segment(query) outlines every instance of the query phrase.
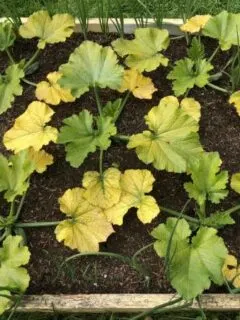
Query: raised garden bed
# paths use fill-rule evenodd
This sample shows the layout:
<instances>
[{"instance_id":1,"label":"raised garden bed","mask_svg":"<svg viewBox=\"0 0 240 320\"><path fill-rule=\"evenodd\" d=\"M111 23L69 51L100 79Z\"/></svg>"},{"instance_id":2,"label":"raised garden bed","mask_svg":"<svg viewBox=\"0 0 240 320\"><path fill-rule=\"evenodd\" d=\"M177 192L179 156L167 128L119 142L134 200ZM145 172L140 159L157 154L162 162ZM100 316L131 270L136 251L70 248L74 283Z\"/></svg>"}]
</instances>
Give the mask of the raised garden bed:
<instances>
[{"instance_id":1,"label":"raised garden bed","mask_svg":"<svg viewBox=\"0 0 240 320\"><path fill-rule=\"evenodd\" d=\"M142 252L139 259L144 268L144 276L126 263L110 257L82 257L69 263L60 270L59 264L74 253L56 240L52 227L45 228L26 228L27 243L32 256L27 267L31 280L26 297L20 305L19 312L50 311L53 305L57 311L71 312L103 312L107 310L119 312L134 312L148 309L170 300L174 291L165 274L165 264L150 247ZM54 163L44 174L34 174L31 178L31 186L27 193L21 213L21 223L64 220L64 215L60 212L58 200L67 189L81 186L83 175L86 171L98 170L98 153L90 153L85 161L78 169L71 167L65 159L64 146L51 143L44 149L54 156ZM218 151L223 162L221 169L229 171L229 176L240 171L240 119L236 111L228 102L228 96L211 88L194 88L188 95L201 103L200 141L206 152ZM147 165L140 161L134 151L126 149L126 144L113 139L110 149L104 152L103 168L106 169L114 165L122 171L129 169L149 169L156 179L151 194L160 205L180 212L188 200L188 196L182 185L190 179L185 173L171 173L154 169L151 164ZM115 232L100 247L100 252L111 252L129 257L145 246L152 243L153 239L150 235L153 229L169 217L163 210L150 224L144 224L137 219L136 209L132 209L125 215L123 226L114 226ZM140 100L131 95L124 110L117 123L118 133L129 136L147 129L143 118L162 98L173 94L171 81L166 78L173 66L169 66L146 73L152 80L157 90L151 100ZM28 81L38 83L46 78L49 72L57 70L61 64L67 63L69 56L84 40L81 34L75 32L65 43L49 44L39 57L40 68L27 77ZM90 92L74 102L62 104L52 108L56 111L50 125L59 129L64 119L85 109L89 110L92 114L98 115L94 93ZM211 310L240 310L240 296L227 294L226 285L219 287L212 285L209 291L211 295L202 296L202 307ZM35 100L35 87L27 84L23 84L23 95L16 98L12 108L0 116L0 137L12 127L16 118L20 116L31 102ZM230 253L240 258L239 246L240 240L239 225L240 227L239 213L234 214L235 225L226 226L219 231ZM18 40L14 43L12 51L17 61L31 57L36 47L36 40ZM172 63L186 56L186 39L172 40L164 54ZM239 195L229 188L229 195L218 205L208 203L208 212L224 211L239 204ZM88 39L105 46L117 38L116 34L91 33ZM108 89L100 90L100 97L103 105L120 97L118 92ZM219 52L214 59L215 70L219 70L228 60L230 56L229 52ZM217 41L204 37L206 56L210 56L217 46ZM7 55L2 54L0 58L0 68L3 73L8 63ZM197 205L192 201L184 212L193 217ZM224 77L218 81L218 85L224 88L228 82ZM0 152L5 155L9 155L1 141ZM6 214L9 207L4 203L2 211ZM197 303L189 307L194 309L199 307ZM129 31L133 28L130 22ZM132 39L131 35L127 38Z\"/></svg>"}]
</instances>

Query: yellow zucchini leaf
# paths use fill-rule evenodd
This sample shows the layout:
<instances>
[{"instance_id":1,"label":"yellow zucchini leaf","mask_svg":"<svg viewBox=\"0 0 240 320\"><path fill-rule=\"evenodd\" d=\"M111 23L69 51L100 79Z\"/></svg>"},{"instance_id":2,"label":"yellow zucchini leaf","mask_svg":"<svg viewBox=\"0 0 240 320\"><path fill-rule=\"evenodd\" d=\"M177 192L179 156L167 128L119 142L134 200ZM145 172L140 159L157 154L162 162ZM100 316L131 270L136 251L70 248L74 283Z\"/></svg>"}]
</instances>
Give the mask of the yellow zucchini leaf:
<instances>
[{"instance_id":1,"label":"yellow zucchini leaf","mask_svg":"<svg viewBox=\"0 0 240 320\"><path fill-rule=\"evenodd\" d=\"M49 144L50 141L56 142L57 140L58 133L57 129L46 125L51 119L54 113L54 112L49 106L44 103L35 101L30 104L25 112L16 119L14 124L12 128L5 133L3 140L3 142L6 148L15 152L16 154L22 150L32 147L35 151L39 151L43 146Z\"/></svg>"},{"instance_id":2,"label":"yellow zucchini leaf","mask_svg":"<svg viewBox=\"0 0 240 320\"><path fill-rule=\"evenodd\" d=\"M47 103L53 105L59 105L61 101L66 102L74 102L76 98L72 96L70 89L67 89L61 88L58 82L62 75L58 72L52 72L47 75L47 77L48 81L41 81L41 82L37 84L36 92L35 93L38 100L42 100Z\"/></svg>"},{"instance_id":3,"label":"yellow zucchini leaf","mask_svg":"<svg viewBox=\"0 0 240 320\"><path fill-rule=\"evenodd\" d=\"M66 191L63 196L59 199L60 209L63 213L70 217L70 219L64 220L56 227L55 231L56 237L59 242L64 241L64 244L72 249L76 249L82 252L95 252L99 251L99 243L106 241L110 234L114 232L111 224L107 220L101 209L93 206L83 197L85 192L85 190L81 188L74 188Z\"/></svg>"}]
</instances>

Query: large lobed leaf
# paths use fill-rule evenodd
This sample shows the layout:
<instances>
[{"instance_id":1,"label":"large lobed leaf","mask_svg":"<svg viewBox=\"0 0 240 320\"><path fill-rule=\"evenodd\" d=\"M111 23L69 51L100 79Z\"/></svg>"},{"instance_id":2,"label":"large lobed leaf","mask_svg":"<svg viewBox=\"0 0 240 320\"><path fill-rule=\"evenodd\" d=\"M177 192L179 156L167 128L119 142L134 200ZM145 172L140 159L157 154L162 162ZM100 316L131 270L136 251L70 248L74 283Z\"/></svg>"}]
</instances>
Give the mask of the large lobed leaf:
<instances>
[{"instance_id":1,"label":"large lobed leaf","mask_svg":"<svg viewBox=\"0 0 240 320\"><path fill-rule=\"evenodd\" d=\"M178 60L175 65L172 71L168 74L167 79L173 80L173 90L176 96L183 95L188 89L192 89L195 85L201 88L208 84L210 75L209 76L209 71L213 70L213 65L205 59L200 59L198 62L198 70L195 70L195 62L188 58L183 58L185 59Z\"/></svg>"},{"instance_id":2,"label":"large lobed leaf","mask_svg":"<svg viewBox=\"0 0 240 320\"><path fill-rule=\"evenodd\" d=\"M107 220L102 210L99 208L93 206L83 197L85 190L80 188L68 189L59 200L60 210L71 218L70 219L62 221L55 230L56 237L59 242L64 241L64 244L72 249L77 249L81 252L95 252L99 251L99 243L106 241L109 235L114 232L111 225Z\"/></svg>"},{"instance_id":3,"label":"large lobed leaf","mask_svg":"<svg viewBox=\"0 0 240 320\"><path fill-rule=\"evenodd\" d=\"M191 232L189 225L184 219L168 218L166 224L161 224L153 230L152 235L156 240L154 247L159 256L167 258L169 277L172 285L177 291L180 296L187 300L193 299L202 293L206 289L210 287L212 281L219 285L223 284L222 267L228 251L221 237L217 236L217 230L212 228L202 227L198 230L196 235L190 240Z\"/></svg>"},{"instance_id":4,"label":"large lobed leaf","mask_svg":"<svg viewBox=\"0 0 240 320\"><path fill-rule=\"evenodd\" d=\"M128 91L132 92L135 97L141 99L152 99L153 92L157 91L157 90L154 85L151 78L147 77L144 76L135 69L128 69L130 70L125 70L122 84L120 90L119 88L119 92L124 92L128 90Z\"/></svg>"},{"instance_id":5,"label":"large lobed leaf","mask_svg":"<svg viewBox=\"0 0 240 320\"><path fill-rule=\"evenodd\" d=\"M29 187L29 176L33 173L35 169L35 165L33 161L29 158L28 151L22 151L17 154L10 157L9 160L2 155L0 155L0 192L5 191L4 197L8 202L12 202L17 196L21 196L26 192Z\"/></svg>"},{"instance_id":6,"label":"large lobed leaf","mask_svg":"<svg viewBox=\"0 0 240 320\"><path fill-rule=\"evenodd\" d=\"M10 235L4 240L2 248L0 248L0 287L8 289L0 292L0 293L10 297L11 295L11 290L15 291L19 291L23 293L27 288L29 284L30 278L28 273L26 269L22 266L26 265L29 261L30 257L30 253L27 247L21 245L22 237L20 236L12 236ZM6 309L12 305L6 298L0 297L0 315Z\"/></svg>"},{"instance_id":7,"label":"large lobed leaf","mask_svg":"<svg viewBox=\"0 0 240 320\"><path fill-rule=\"evenodd\" d=\"M203 150L201 146L197 132L199 128L198 123L180 107L177 100L163 98L157 107L153 107L145 118L149 130L143 132L143 133L132 135L127 146L130 149L135 148L139 159L148 164L152 163L155 168L159 170L166 170L170 172L185 172L187 169L187 164L197 157Z\"/></svg>"},{"instance_id":8,"label":"large lobed leaf","mask_svg":"<svg viewBox=\"0 0 240 320\"><path fill-rule=\"evenodd\" d=\"M116 128L112 121L111 117L102 118L98 118L96 122L97 126L97 129L94 128L93 116L86 110L84 110L78 114L80 115L74 115L68 118L63 121L64 125L60 130L59 138L57 143L64 144L67 153L66 158L70 163L72 167L79 167L83 162L89 153L95 152L99 148L105 150L110 146L111 142L110 137L116 134Z\"/></svg>"},{"instance_id":9,"label":"large lobed leaf","mask_svg":"<svg viewBox=\"0 0 240 320\"><path fill-rule=\"evenodd\" d=\"M128 211L132 208L137 208L137 215L140 221L145 224L150 222L160 213L160 209L154 197L145 194L152 191L153 185L155 180L152 174L149 170L126 170L121 176L120 184L121 190L121 196L116 204L110 208L104 211L109 221L114 224L121 225L123 224L123 218Z\"/></svg>"},{"instance_id":10,"label":"large lobed leaf","mask_svg":"<svg viewBox=\"0 0 240 320\"><path fill-rule=\"evenodd\" d=\"M62 75L58 72L52 72L47 75L47 80L49 81L41 81L41 82L37 84L36 92L35 93L38 100L42 100L47 103L53 105L59 105L61 101L66 102L71 102L75 101L75 99L71 94L70 90L61 88L58 82Z\"/></svg>"},{"instance_id":11,"label":"large lobed leaf","mask_svg":"<svg viewBox=\"0 0 240 320\"><path fill-rule=\"evenodd\" d=\"M15 99L15 96L19 96L21 95L23 91L22 87L20 83L21 80L24 76L24 72L17 63L13 65L9 66L6 70L5 74L1 75L0 76L0 114L4 113L6 110L10 108Z\"/></svg>"},{"instance_id":12,"label":"large lobed leaf","mask_svg":"<svg viewBox=\"0 0 240 320\"><path fill-rule=\"evenodd\" d=\"M218 152L202 153L197 160L190 164L189 169L193 182L188 182L184 184L184 188L188 193L190 198L192 198L196 200L200 207L208 200L214 203L218 203L228 195L228 191L226 187L228 180L228 171L220 171L220 167L222 163Z\"/></svg>"},{"instance_id":13,"label":"large lobed leaf","mask_svg":"<svg viewBox=\"0 0 240 320\"><path fill-rule=\"evenodd\" d=\"M123 67L118 64L117 56L110 47L103 47L100 45L91 41L84 41L70 56L68 63L63 65L59 69L63 77L58 81L63 88L70 89L73 96L78 98L86 92L92 87L108 88L116 90L120 88L123 75Z\"/></svg>"},{"instance_id":14,"label":"large lobed leaf","mask_svg":"<svg viewBox=\"0 0 240 320\"><path fill-rule=\"evenodd\" d=\"M167 30L160 30L157 28L139 28L134 31L135 39L131 40L122 39L118 39L112 42L112 45L115 51L122 57L127 56L125 63L128 67L136 69L140 72L147 71L152 71L159 67L160 65L167 66L169 60L162 54L160 52L167 48L169 44L169 34Z\"/></svg>"},{"instance_id":15,"label":"large lobed leaf","mask_svg":"<svg viewBox=\"0 0 240 320\"><path fill-rule=\"evenodd\" d=\"M75 23L74 19L71 15L67 14L56 14L51 18L47 11L42 10L32 14L28 19L26 23L19 28L19 34L24 38L31 39L36 37L39 38L38 45L38 49L44 49L47 44L51 44L61 42L65 42L66 38L70 37L74 30Z\"/></svg>"},{"instance_id":16,"label":"large lobed leaf","mask_svg":"<svg viewBox=\"0 0 240 320\"><path fill-rule=\"evenodd\" d=\"M6 148L13 151L17 153L22 150L29 149L27 148L32 147L35 151L39 151L43 146L49 144L50 141L56 142L58 134L57 129L46 125L51 119L54 113L54 111L44 103L35 101L30 104L25 112L15 120L14 126L5 133L3 140L3 142Z\"/></svg>"},{"instance_id":17,"label":"large lobed leaf","mask_svg":"<svg viewBox=\"0 0 240 320\"><path fill-rule=\"evenodd\" d=\"M1 23L0 24L0 51L4 51L11 46L12 46L16 38L16 37L13 30L12 24L9 22L3 22Z\"/></svg>"},{"instance_id":18,"label":"large lobed leaf","mask_svg":"<svg viewBox=\"0 0 240 320\"><path fill-rule=\"evenodd\" d=\"M91 204L97 207L104 209L110 208L114 205L119 202L121 194L121 190L120 181L121 173L118 169L114 168L110 168L104 171L102 178L99 173L95 171L90 171L85 173L83 177L83 181L82 182L83 186L86 190L84 194L85 199Z\"/></svg>"},{"instance_id":19,"label":"large lobed leaf","mask_svg":"<svg viewBox=\"0 0 240 320\"><path fill-rule=\"evenodd\" d=\"M215 16L210 18L206 25L204 26L203 31L203 35L219 40L219 44L222 50L229 50L232 46L233 45L239 45L240 23L240 14L238 13L239 14L230 13L226 11L222 11L222 12Z\"/></svg>"}]
</instances>

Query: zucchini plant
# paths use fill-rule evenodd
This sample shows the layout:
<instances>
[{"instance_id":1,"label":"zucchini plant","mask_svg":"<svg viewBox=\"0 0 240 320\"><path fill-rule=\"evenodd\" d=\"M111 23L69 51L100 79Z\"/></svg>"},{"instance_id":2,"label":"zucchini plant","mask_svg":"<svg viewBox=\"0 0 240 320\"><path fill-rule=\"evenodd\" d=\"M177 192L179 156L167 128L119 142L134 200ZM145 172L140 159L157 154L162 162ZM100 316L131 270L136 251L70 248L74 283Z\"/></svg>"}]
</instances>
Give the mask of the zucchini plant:
<instances>
[{"instance_id":1,"label":"zucchini plant","mask_svg":"<svg viewBox=\"0 0 240 320\"><path fill-rule=\"evenodd\" d=\"M189 96L191 88L208 86L231 95L229 100L240 114L239 72L236 72L239 61L239 49L216 74L209 74L214 70L213 59L220 50L228 50L233 46L240 46L236 30L239 24L239 14L231 14L225 11L216 16L196 16L187 20L180 30L193 35L186 57L176 62L167 78L173 81L174 96L163 96L157 106L153 106L144 118L146 127L145 131L127 136L118 129L118 119L126 114L130 95L137 99L151 100L158 89L146 73L168 66L169 58L162 53L168 48L170 40L168 31L156 28L137 28L132 40L123 39L123 23L115 19L121 37L105 47L89 40L83 41L71 54L67 62L55 70L51 70L45 79L35 84L25 78L32 70L39 54L47 45L65 41L73 32L74 18L68 14L57 14L51 17L47 11L39 11L30 16L25 24L20 26L19 35L26 39L38 38L37 49L30 59L16 62L10 50L16 38L16 34L11 25L5 22L0 25L0 51L6 51L11 63L0 77L0 114L8 110L16 97L23 94L22 81L34 86L36 98L16 120L3 136L3 143L7 150L15 153L7 158L0 154L0 190L9 207L6 214L0 215L0 230L2 245L0 249L0 314L18 300L28 287L30 278L25 267L30 257L29 249L24 245L25 237L24 228L45 227L55 227L55 235L57 240L78 253L68 258L66 262L87 255L98 255L114 257L129 264L149 281L149 276L137 258L142 251L153 246L158 256L165 259L165 269L167 277L180 296L173 303L185 301L187 306L213 283L220 285L226 283L231 293L239 289L239 264L236 258L228 253L227 247L218 231L225 226L234 224L233 213L240 210L239 204L224 211L212 210L208 203L218 204L228 196L228 172L220 169L222 162L218 152L206 152L200 138L201 104ZM81 184L66 190L58 199L60 212L66 215L65 220L49 221L21 222L21 214L28 190L31 186L30 179L33 174L45 172L54 161L53 156L43 149L51 143L65 147L67 163L77 170L88 158L91 153L97 153L98 170L84 171ZM132 207L136 209L136 214L141 223L148 224L165 212L172 216L151 231L154 242L141 249L131 258L108 252L99 252L101 243L114 233L114 225L122 226L126 215ZM158 169L177 174L184 173L189 180L183 186L189 198L182 211L166 208L152 193L156 179L153 174ZM119 167L104 164L104 157L116 140L126 142L126 148L135 151L138 157L147 167L143 169L133 169L123 170ZM50 124L59 104L74 102L79 105L79 112L66 118L59 129ZM101 1L98 8L101 13L101 26L104 32L108 33L109 2ZM206 57L204 45L201 40L202 35L217 39L219 44L210 57ZM94 112L81 108L81 96L93 93L95 108ZM87 39L88 16L87 9L81 1L79 9L81 23ZM101 92L107 89L119 93L119 97L113 101L102 102ZM222 78L226 73L231 80L231 88L222 88L212 83ZM240 194L240 173L232 176L231 188ZM195 202L194 210L187 213L189 202ZM231 74L227 72L229 67L233 70Z\"/></svg>"}]
</instances>

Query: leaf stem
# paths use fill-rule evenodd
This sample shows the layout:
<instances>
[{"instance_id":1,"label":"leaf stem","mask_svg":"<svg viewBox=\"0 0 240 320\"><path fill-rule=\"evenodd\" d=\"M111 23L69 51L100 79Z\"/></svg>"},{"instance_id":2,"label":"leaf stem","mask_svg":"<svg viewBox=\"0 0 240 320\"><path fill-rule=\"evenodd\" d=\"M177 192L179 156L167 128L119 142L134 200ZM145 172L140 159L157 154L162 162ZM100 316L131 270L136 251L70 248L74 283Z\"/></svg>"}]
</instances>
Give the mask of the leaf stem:
<instances>
[{"instance_id":1,"label":"leaf stem","mask_svg":"<svg viewBox=\"0 0 240 320\"><path fill-rule=\"evenodd\" d=\"M184 214L174 210L170 209L160 206L160 208L162 211L170 214L177 217L181 217L190 222L195 224L200 225L200 221L197 219Z\"/></svg>"},{"instance_id":2,"label":"leaf stem","mask_svg":"<svg viewBox=\"0 0 240 320\"><path fill-rule=\"evenodd\" d=\"M168 310L163 308L168 307L170 306L178 303L182 301L182 298L176 298L178 299L171 300L163 304L159 305L155 307L150 310L148 310L137 315L131 318L128 319L131 320L136 320L147 317L149 315L153 314L160 309L161 311L161 308L163 312L164 311Z\"/></svg>"},{"instance_id":3,"label":"leaf stem","mask_svg":"<svg viewBox=\"0 0 240 320\"><path fill-rule=\"evenodd\" d=\"M99 163L99 170L101 181L103 181L103 160L104 152L101 148L100 150Z\"/></svg>"},{"instance_id":4,"label":"leaf stem","mask_svg":"<svg viewBox=\"0 0 240 320\"><path fill-rule=\"evenodd\" d=\"M37 87L37 84L28 80L25 78L23 78L22 81L25 82L25 83L35 87Z\"/></svg>"},{"instance_id":5,"label":"leaf stem","mask_svg":"<svg viewBox=\"0 0 240 320\"><path fill-rule=\"evenodd\" d=\"M136 251L132 258L133 262L135 262L137 258L141 253L154 245L154 242L153 242L149 244L144 246L145 247L140 248L137 252Z\"/></svg>"},{"instance_id":6,"label":"leaf stem","mask_svg":"<svg viewBox=\"0 0 240 320\"><path fill-rule=\"evenodd\" d=\"M14 216L15 208L15 201L14 199L11 203L9 215L8 217L10 218Z\"/></svg>"},{"instance_id":7,"label":"leaf stem","mask_svg":"<svg viewBox=\"0 0 240 320\"><path fill-rule=\"evenodd\" d=\"M44 221L42 222L35 222L27 223L29 222L23 223L16 223L15 226L17 228L33 228L37 227L35 228L42 227L49 227L58 225L61 221L44 222Z\"/></svg>"},{"instance_id":8,"label":"leaf stem","mask_svg":"<svg viewBox=\"0 0 240 320\"><path fill-rule=\"evenodd\" d=\"M15 217L15 221L17 221L21 212L23 206L26 196L27 193L25 192L21 199L19 204L17 210Z\"/></svg>"},{"instance_id":9,"label":"leaf stem","mask_svg":"<svg viewBox=\"0 0 240 320\"><path fill-rule=\"evenodd\" d=\"M6 52L7 54L9 59L13 65L15 62L15 61L13 57L8 48L7 47Z\"/></svg>"},{"instance_id":10,"label":"leaf stem","mask_svg":"<svg viewBox=\"0 0 240 320\"><path fill-rule=\"evenodd\" d=\"M95 96L98 109L98 111L101 118L102 116L102 107L98 91L98 89L95 85L93 88L94 88L94 92Z\"/></svg>"},{"instance_id":11,"label":"leaf stem","mask_svg":"<svg viewBox=\"0 0 240 320\"><path fill-rule=\"evenodd\" d=\"M240 212L240 205L237 205L233 207L223 212L223 213L230 214L231 214L239 210Z\"/></svg>"},{"instance_id":12,"label":"leaf stem","mask_svg":"<svg viewBox=\"0 0 240 320\"><path fill-rule=\"evenodd\" d=\"M130 138L130 136L122 135L116 135L112 137L112 139L119 140L126 142L128 142Z\"/></svg>"},{"instance_id":13,"label":"leaf stem","mask_svg":"<svg viewBox=\"0 0 240 320\"><path fill-rule=\"evenodd\" d=\"M211 83L208 83L207 85L212 88L218 91L229 94L229 91L225 89L215 85Z\"/></svg>"},{"instance_id":14,"label":"leaf stem","mask_svg":"<svg viewBox=\"0 0 240 320\"><path fill-rule=\"evenodd\" d=\"M219 44L212 54L208 60L208 62L211 62L214 58L220 49L220 48Z\"/></svg>"},{"instance_id":15,"label":"leaf stem","mask_svg":"<svg viewBox=\"0 0 240 320\"><path fill-rule=\"evenodd\" d=\"M39 49L37 49L35 53L33 55L26 63L24 67L24 70L26 70L37 58L40 53L41 50Z\"/></svg>"},{"instance_id":16,"label":"leaf stem","mask_svg":"<svg viewBox=\"0 0 240 320\"><path fill-rule=\"evenodd\" d=\"M116 115L113 120L115 122L117 121L123 110L129 98L131 92L129 91L128 91L123 101L122 102L121 106L118 111Z\"/></svg>"}]
</instances>

